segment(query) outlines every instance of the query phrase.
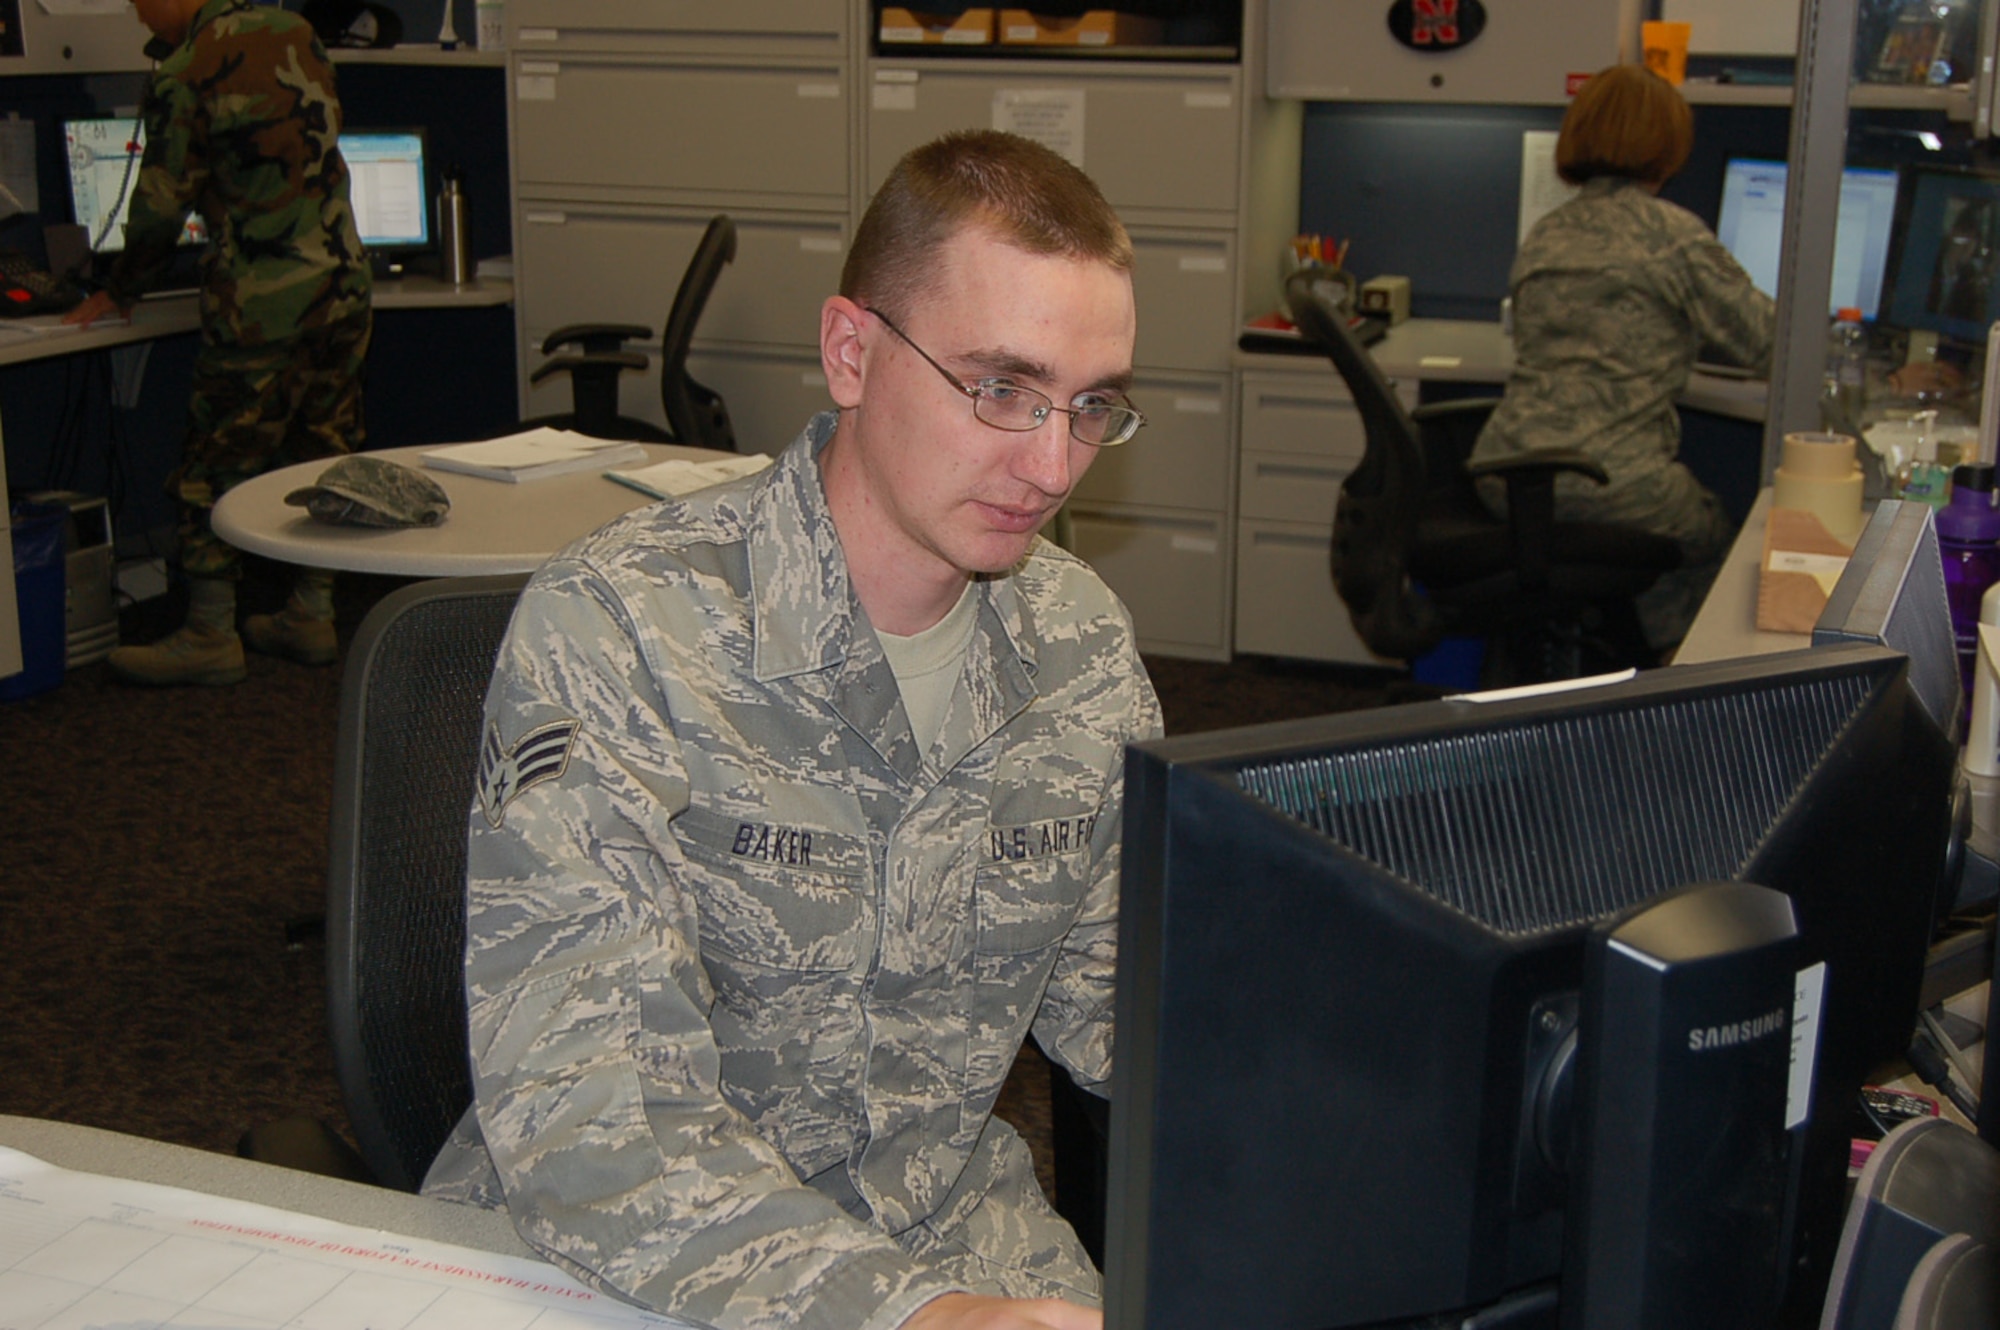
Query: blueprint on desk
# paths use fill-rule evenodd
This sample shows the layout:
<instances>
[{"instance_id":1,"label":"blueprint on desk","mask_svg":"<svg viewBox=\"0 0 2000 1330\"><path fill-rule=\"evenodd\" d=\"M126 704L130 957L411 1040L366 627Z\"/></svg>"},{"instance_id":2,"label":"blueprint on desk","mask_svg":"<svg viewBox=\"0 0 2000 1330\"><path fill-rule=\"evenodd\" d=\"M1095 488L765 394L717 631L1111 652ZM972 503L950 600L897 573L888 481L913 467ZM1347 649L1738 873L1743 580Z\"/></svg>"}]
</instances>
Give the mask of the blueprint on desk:
<instances>
[{"instance_id":1,"label":"blueprint on desk","mask_svg":"<svg viewBox=\"0 0 2000 1330\"><path fill-rule=\"evenodd\" d=\"M0 1330L182 1330L187 1327L263 1330L308 1326L321 1330L356 1330L388 1326L414 1330L640 1330L683 1324L623 1304L538 1261L390 1234L273 1208L169 1187L65 1170L14 1150L0 1148Z\"/></svg>"}]
</instances>

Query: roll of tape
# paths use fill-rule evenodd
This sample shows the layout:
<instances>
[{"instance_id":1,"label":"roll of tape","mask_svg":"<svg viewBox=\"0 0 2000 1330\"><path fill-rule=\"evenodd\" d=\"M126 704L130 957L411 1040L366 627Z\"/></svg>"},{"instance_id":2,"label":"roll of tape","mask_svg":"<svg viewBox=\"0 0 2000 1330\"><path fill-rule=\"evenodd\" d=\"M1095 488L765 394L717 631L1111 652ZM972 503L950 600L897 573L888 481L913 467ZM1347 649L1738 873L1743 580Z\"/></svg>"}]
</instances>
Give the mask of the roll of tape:
<instances>
[{"instance_id":1,"label":"roll of tape","mask_svg":"<svg viewBox=\"0 0 2000 1330\"><path fill-rule=\"evenodd\" d=\"M1833 537L1850 546L1857 540L1863 525L1862 501L1863 474L1856 457L1856 442L1850 435L1797 433L1784 436L1781 462L1774 475L1773 506L1812 512Z\"/></svg>"}]
</instances>

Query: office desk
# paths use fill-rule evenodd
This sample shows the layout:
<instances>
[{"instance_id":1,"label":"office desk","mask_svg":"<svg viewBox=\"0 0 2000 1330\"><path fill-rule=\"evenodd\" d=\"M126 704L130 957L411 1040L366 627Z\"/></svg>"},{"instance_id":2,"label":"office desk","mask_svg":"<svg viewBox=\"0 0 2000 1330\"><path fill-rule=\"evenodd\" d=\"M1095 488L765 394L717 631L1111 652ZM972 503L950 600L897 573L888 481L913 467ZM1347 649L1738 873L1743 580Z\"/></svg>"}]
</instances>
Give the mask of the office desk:
<instances>
[{"instance_id":1,"label":"office desk","mask_svg":"<svg viewBox=\"0 0 2000 1330\"><path fill-rule=\"evenodd\" d=\"M388 1324L415 1330L452 1330L466 1326L565 1327L569 1330L694 1330L686 1322L638 1309L580 1284L529 1252L504 1214L71 1124L0 1115L0 1144L77 1176L55 1176L23 1165L23 1196L7 1195L6 1241L0 1244L1 1322L25 1314L27 1324L226 1324L252 1330L308 1325ZM179 1189L166 1194L128 1185L135 1182Z\"/></svg>"},{"instance_id":2,"label":"office desk","mask_svg":"<svg viewBox=\"0 0 2000 1330\"><path fill-rule=\"evenodd\" d=\"M61 315L42 315L0 322L0 367L149 341L195 331L199 326L198 296L186 295L142 301L134 308L129 322L113 314L84 330L63 324ZM515 293L511 279L481 279L461 287L430 277L414 276L375 282L373 304L376 310L474 308L511 304Z\"/></svg>"},{"instance_id":3,"label":"office desk","mask_svg":"<svg viewBox=\"0 0 2000 1330\"><path fill-rule=\"evenodd\" d=\"M1810 647L1811 633L1770 632L1755 627L1757 593L1764 535L1772 502L1772 489L1763 488L1737 535L1710 590L1673 659L1673 664L1689 664Z\"/></svg>"},{"instance_id":4,"label":"office desk","mask_svg":"<svg viewBox=\"0 0 2000 1330\"><path fill-rule=\"evenodd\" d=\"M453 505L447 517L436 527L387 529L334 525L311 518L304 509L284 504L284 495L312 483L330 462L321 459L265 473L226 492L214 507L210 523L216 534L236 548L288 563L346 571L421 577L530 572L563 546L624 513L654 500L593 470L522 483L505 482L427 468L424 473L442 485ZM674 458L711 462L726 454L675 445L647 445L648 463ZM367 454L421 468L422 447L377 450Z\"/></svg>"},{"instance_id":5,"label":"office desk","mask_svg":"<svg viewBox=\"0 0 2000 1330\"><path fill-rule=\"evenodd\" d=\"M0 368L103 350L112 350L194 332L199 326L198 296L188 295L139 302L129 322L114 315L85 330L63 325L60 315L40 315L18 320L0 320ZM414 276L376 282L373 301L377 310L420 309L469 309L510 305L515 295L511 278L483 278L461 287L434 278ZM0 513L0 581L6 588L0 595L0 679L22 669L21 642L13 594L14 574L11 540L4 513ZM6 479L4 442L0 442L0 482Z\"/></svg>"},{"instance_id":6,"label":"office desk","mask_svg":"<svg viewBox=\"0 0 2000 1330\"><path fill-rule=\"evenodd\" d=\"M72 1124L0 1114L0 1143L64 1168L160 1184L287 1209L324 1218L514 1256L532 1256L505 1214L447 1203L384 1188L320 1176L225 1155Z\"/></svg>"},{"instance_id":7,"label":"office desk","mask_svg":"<svg viewBox=\"0 0 2000 1330\"><path fill-rule=\"evenodd\" d=\"M1512 341L1497 321L1412 318L1396 325L1369 351L1378 366L1391 379L1504 385L1514 365ZM1765 414L1769 386L1764 380L1732 378L1696 372L1677 401L1683 406L1741 420L1762 422ZM1238 352L1238 367L1276 369L1312 361L1310 357L1284 353Z\"/></svg>"}]
</instances>

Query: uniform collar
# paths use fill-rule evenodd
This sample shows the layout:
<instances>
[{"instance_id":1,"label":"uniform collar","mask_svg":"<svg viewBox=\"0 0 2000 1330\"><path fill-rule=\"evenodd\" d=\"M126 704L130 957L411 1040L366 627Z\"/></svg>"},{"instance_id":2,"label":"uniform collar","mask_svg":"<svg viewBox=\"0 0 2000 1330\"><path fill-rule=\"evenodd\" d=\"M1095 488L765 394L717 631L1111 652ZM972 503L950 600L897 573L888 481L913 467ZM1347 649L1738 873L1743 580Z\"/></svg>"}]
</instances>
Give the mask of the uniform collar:
<instances>
[{"instance_id":1,"label":"uniform collar","mask_svg":"<svg viewBox=\"0 0 2000 1330\"><path fill-rule=\"evenodd\" d=\"M759 486L751 500L747 541L754 618L752 672L760 682L826 671L850 719L885 743L887 713L896 692L885 654L854 593L821 478L819 456L833 436L838 414L829 411L816 416L779 459L767 484ZM983 637L992 667L974 705L992 719L1014 714L1033 696L1036 665L1032 611L1020 594L1017 571L978 580L974 590L980 601L974 651Z\"/></svg>"}]
</instances>

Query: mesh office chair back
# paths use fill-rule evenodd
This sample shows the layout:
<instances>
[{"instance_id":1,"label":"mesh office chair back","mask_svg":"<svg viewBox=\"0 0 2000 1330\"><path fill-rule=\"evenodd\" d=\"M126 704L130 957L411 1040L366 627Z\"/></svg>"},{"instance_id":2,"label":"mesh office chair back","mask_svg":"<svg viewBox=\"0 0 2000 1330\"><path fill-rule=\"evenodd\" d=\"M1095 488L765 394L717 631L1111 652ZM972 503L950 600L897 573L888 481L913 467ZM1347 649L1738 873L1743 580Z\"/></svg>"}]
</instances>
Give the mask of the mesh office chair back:
<instances>
[{"instance_id":1,"label":"mesh office chair back","mask_svg":"<svg viewBox=\"0 0 2000 1330\"><path fill-rule=\"evenodd\" d=\"M666 428L619 413L619 377L625 370L644 370L649 358L627 346L651 335L645 326L617 324L571 324L554 330L541 342L541 352L550 358L530 373L531 385L564 373L571 379L572 411L529 419L524 425L571 429L598 437L687 445L734 451L737 445L723 396L689 377L686 366L694 332L719 277L736 256L736 228L729 215L717 214L708 221L679 283L661 337L660 391ZM574 345L578 352L555 354Z\"/></svg>"},{"instance_id":2,"label":"mesh office chair back","mask_svg":"<svg viewBox=\"0 0 2000 1330\"><path fill-rule=\"evenodd\" d=\"M343 679L335 776L327 921L329 1026L340 1084L362 1156L382 1184L414 1192L471 1096L462 980L467 822L474 793L483 702L495 658L525 575L430 580L398 590L381 600L357 631Z\"/></svg>"}]
</instances>

